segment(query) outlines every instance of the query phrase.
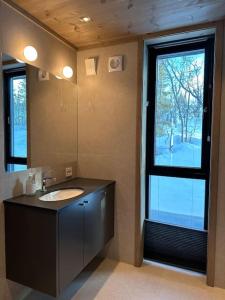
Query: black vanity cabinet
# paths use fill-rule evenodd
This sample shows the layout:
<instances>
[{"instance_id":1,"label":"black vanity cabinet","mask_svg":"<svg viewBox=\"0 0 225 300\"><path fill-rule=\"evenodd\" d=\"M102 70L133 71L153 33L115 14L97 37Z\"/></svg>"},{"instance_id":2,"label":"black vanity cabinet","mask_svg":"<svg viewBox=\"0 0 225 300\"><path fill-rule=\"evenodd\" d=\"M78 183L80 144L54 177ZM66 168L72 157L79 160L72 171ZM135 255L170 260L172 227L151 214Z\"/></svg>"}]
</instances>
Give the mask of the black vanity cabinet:
<instances>
[{"instance_id":1,"label":"black vanity cabinet","mask_svg":"<svg viewBox=\"0 0 225 300\"><path fill-rule=\"evenodd\" d=\"M84 220L85 218L84 225L84 264L85 266L96 256L103 245L102 241L103 237L103 231L101 219L103 214L104 214L101 210L102 203L104 203L105 191L101 191L95 194L97 195L92 195L85 197L84 202Z\"/></svg>"},{"instance_id":2,"label":"black vanity cabinet","mask_svg":"<svg viewBox=\"0 0 225 300\"><path fill-rule=\"evenodd\" d=\"M76 275L80 273L83 268L83 258L84 238L84 234L83 230L84 224L84 209L83 198L82 200L67 207L60 211L58 216L59 240L59 290L61 290L74 279Z\"/></svg>"},{"instance_id":3,"label":"black vanity cabinet","mask_svg":"<svg viewBox=\"0 0 225 300\"><path fill-rule=\"evenodd\" d=\"M5 202L5 227L6 249L6 272L7 278L53 296L58 296L62 291L103 248L106 244L114 235L114 184L110 184L104 188L73 201L68 205L59 210L53 210L40 208L13 203Z\"/></svg>"}]
</instances>

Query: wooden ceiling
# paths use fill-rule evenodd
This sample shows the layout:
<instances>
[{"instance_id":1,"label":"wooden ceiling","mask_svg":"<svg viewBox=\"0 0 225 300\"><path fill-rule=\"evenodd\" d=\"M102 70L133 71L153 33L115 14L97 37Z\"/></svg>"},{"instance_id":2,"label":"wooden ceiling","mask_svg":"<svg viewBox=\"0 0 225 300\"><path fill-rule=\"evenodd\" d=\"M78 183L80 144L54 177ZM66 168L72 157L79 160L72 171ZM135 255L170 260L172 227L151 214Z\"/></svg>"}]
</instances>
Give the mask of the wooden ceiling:
<instances>
[{"instance_id":1,"label":"wooden ceiling","mask_svg":"<svg viewBox=\"0 0 225 300\"><path fill-rule=\"evenodd\" d=\"M213 21L221 19L225 17L225 0L40 0L12 0L12 2L27 12L69 42L79 48L80 47L132 37L142 34L201 23ZM87 23L80 22L80 18L85 16L91 17L91 22Z\"/></svg>"}]
</instances>

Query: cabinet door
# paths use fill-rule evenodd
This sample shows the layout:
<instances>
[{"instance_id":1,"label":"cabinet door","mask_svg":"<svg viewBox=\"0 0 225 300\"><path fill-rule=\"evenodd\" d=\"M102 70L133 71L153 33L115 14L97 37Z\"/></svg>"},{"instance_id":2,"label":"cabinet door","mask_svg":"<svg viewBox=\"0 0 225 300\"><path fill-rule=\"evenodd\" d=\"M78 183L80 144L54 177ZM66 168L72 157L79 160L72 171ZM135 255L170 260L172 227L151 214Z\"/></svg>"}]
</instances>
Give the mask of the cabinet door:
<instances>
[{"instance_id":1,"label":"cabinet door","mask_svg":"<svg viewBox=\"0 0 225 300\"><path fill-rule=\"evenodd\" d=\"M60 291L76 277L80 272L83 268L83 255L84 233L83 227L84 225L84 209L83 200L82 200L69 206L60 211L59 218L59 287Z\"/></svg>"},{"instance_id":2,"label":"cabinet door","mask_svg":"<svg viewBox=\"0 0 225 300\"><path fill-rule=\"evenodd\" d=\"M105 195L104 191L100 191L88 196L84 198L85 221L84 224L85 232L84 255L84 264L85 266L99 253L102 248L103 240L103 231L101 217L101 202Z\"/></svg>"}]
</instances>

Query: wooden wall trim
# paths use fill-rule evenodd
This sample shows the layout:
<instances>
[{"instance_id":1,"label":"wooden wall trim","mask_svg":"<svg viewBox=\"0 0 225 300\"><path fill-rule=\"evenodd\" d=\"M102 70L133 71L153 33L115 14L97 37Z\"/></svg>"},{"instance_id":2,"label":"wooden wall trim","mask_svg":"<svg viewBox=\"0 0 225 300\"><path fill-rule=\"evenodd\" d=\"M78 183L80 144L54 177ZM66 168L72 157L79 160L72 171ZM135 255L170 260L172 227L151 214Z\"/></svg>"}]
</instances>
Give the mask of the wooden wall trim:
<instances>
[{"instance_id":1,"label":"wooden wall trim","mask_svg":"<svg viewBox=\"0 0 225 300\"><path fill-rule=\"evenodd\" d=\"M141 139L142 129L142 107L143 77L143 73L144 43L142 39L139 39L138 44L138 54L137 52L138 57L137 76L137 95L136 118L136 159L135 182L135 239L135 250L134 265L138 267L141 266L143 259L143 227L141 215L141 143L142 137Z\"/></svg>"},{"instance_id":2,"label":"wooden wall trim","mask_svg":"<svg viewBox=\"0 0 225 300\"><path fill-rule=\"evenodd\" d=\"M214 75L213 100L212 98L213 108L212 115L211 154L211 167L210 184L209 207L209 219L208 242L208 247L207 270L207 284L210 286L214 286L215 282L215 266L216 244L216 237L217 215L218 188L219 156L220 129L220 121L222 86L222 72L223 50L224 24L223 20L216 23L215 46Z\"/></svg>"},{"instance_id":3,"label":"wooden wall trim","mask_svg":"<svg viewBox=\"0 0 225 300\"><path fill-rule=\"evenodd\" d=\"M133 37L129 37L117 39L109 41L101 42L94 44L92 44L84 46L81 46L76 50L80 51L92 49L98 48L107 47L115 45L123 44L133 42L138 42L140 40L141 36L131 36Z\"/></svg>"},{"instance_id":4,"label":"wooden wall trim","mask_svg":"<svg viewBox=\"0 0 225 300\"><path fill-rule=\"evenodd\" d=\"M50 28L41 22L36 18L20 7L12 1L10 0L0 0L1 3L1 1L3 2L19 13L32 22L43 29L67 46L75 50L77 50L77 47L65 39L60 35Z\"/></svg>"},{"instance_id":5,"label":"wooden wall trim","mask_svg":"<svg viewBox=\"0 0 225 300\"><path fill-rule=\"evenodd\" d=\"M209 22L205 23L192 25L176 28L160 31L158 32L148 33L142 36L143 39L145 40L162 37L171 35L175 35L189 32L193 32L207 29L216 28L219 21L212 21L214 22Z\"/></svg>"},{"instance_id":6,"label":"wooden wall trim","mask_svg":"<svg viewBox=\"0 0 225 300\"><path fill-rule=\"evenodd\" d=\"M180 34L188 32L191 32L216 28L218 21L213 21L215 22L209 22L195 25L185 26L183 27L170 29L156 32L148 33L143 35L139 35L128 37L113 40L104 42L101 42L84 46L81 46L76 50L81 51L96 48L106 47L135 41L145 40L167 36Z\"/></svg>"}]
</instances>

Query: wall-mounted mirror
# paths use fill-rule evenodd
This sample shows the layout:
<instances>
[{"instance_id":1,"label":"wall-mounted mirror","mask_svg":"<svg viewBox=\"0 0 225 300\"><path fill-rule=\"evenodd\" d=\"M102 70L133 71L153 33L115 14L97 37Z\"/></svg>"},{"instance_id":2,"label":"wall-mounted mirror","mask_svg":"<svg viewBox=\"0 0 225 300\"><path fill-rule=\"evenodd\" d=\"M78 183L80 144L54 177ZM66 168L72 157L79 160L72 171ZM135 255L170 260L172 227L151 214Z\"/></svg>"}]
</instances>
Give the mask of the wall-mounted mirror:
<instances>
[{"instance_id":1,"label":"wall-mounted mirror","mask_svg":"<svg viewBox=\"0 0 225 300\"><path fill-rule=\"evenodd\" d=\"M47 166L53 167L57 165L74 166L77 160L77 99L76 86L69 81L57 78L55 76L37 68L31 65L26 64L6 54L2 54L2 65L3 93L4 105L3 109L4 113L5 159L5 165L6 171L10 172L24 170L28 168Z\"/></svg>"}]
</instances>

